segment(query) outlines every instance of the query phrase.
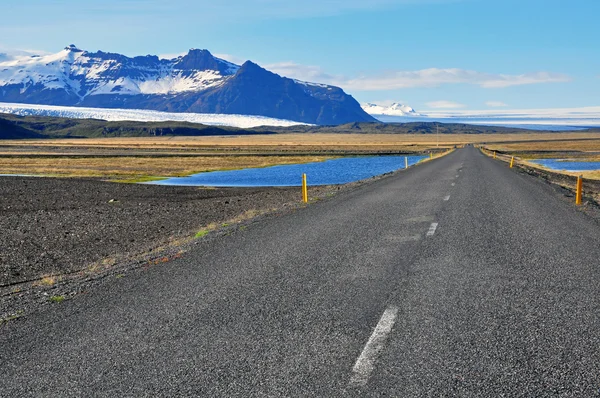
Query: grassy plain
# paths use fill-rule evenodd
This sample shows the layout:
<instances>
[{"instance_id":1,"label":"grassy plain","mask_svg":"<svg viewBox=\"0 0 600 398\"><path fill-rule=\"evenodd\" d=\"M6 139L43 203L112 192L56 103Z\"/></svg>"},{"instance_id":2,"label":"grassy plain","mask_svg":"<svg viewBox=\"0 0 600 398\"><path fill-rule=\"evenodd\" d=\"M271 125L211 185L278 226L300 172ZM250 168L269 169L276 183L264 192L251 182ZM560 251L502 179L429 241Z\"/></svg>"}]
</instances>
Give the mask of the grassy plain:
<instances>
[{"instance_id":1,"label":"grassy plain","mask_svg":"<svg viewBox=\"0 0 600 398\"><path fill-rule=\"evenodd\" d=\"M508 151L538 150L538 148L600 148L600 134L594 133L464 134L395 134L280 134L241 136L172 137L142 137L71 139L4 140L0 142L0 174L17 174L50 175L74 177L98 177L115 180L140 181L163 177L180 176L201 172L319 161L342 155L412 153L443 150L457 145L485 143L488 147Z\"/></svg>"},{"instance_id":2,"label":"grassy plain","mask_svg":"<svg viewBox=\"0 0 600 398\"><path fill-rule=\"evenodd\" d=\"M530 161L534 159L552 159L556 158L563 159L575 159L581 161L600 161L600 138L596 139L590 138L591 139L575 140L561 140L537 142L521 142L490 144L484 146L490 150L516 156L524 163L532 167L548 170L549 169ZM600 180L600 171L571 172L564 170L550 170L565 175L575 176L582 175L586 178L591 179Z\"/></svg>"},{"instance_id":3,"label":"grassy plain","mask_svg":"<svg viewBox=\"0 0 600 398\"><path fill-rule=\"evenodd\" d=\"M66 139L21 140L5 140L1 142L0 150L25 145L29 147L87 148L167 149L206 150L210 151L221 150L250 150L254 151L275 150L279 151L310 150L331 151L342 150L359 151L382 150L388 149L395 150L421 150L436 147L439 138L439 145L445 147L470 143L504 143L541 141L546 142L558 141L565 142L584 139L595 139L600 141L600 133L534 133L512 134L442 134L438 137L434 134L306 134L285 134L218 136L132 137L114 138Z\"/></svg>"},{"instance_id":4,"label":"grassy plain","mask_svg":"<svg viewBox=\"0 0 600 398\"><path fill-rule=\"evenodd\" d=\"M227 170L251 167L264 167L272 165L323 161L328 157L320 156L227 156L160 157L96 156L92 155L84 157L58 156L48 156L38 157L29 155L20 157L6 157L0 156L0 174L20 174L45 175L67 177L99 177L120 180L124 182L141 182L163 177L183 176L208 171Z\"/></svg>"},{"instance_id":5,"label":"grassy plain","mask_svg":"<svg viewBox=\"0 0 600 398\"><path fill-rule=\"evenodd\" d=\"M505 143L486 145L490 150L494 150L511 153L520 153L522 158L540 158L540 156L546 158L553 157L557 154L567 154L578 157L600 157L600 137L597 139L573 140L561 140L537 142L523 142Z\"/></svg>"}]
</instances>

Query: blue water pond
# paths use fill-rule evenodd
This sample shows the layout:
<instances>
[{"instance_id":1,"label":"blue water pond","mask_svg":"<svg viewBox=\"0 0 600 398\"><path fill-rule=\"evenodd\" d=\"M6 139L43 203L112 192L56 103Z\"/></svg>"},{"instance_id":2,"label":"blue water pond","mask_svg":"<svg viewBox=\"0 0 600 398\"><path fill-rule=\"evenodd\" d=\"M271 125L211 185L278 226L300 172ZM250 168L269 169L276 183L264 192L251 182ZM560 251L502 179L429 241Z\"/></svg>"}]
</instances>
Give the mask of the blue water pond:
<instances>
[{"instance_id":1,"label":"blue water pond","mask_svg":"<svg viewBox=\"0 0 600 398\"><path fill-rule=\"evenodd\" d=\"M221 171L201 173L185 177L170 178L165 180L151 182L148 184L167 185L196 186L233 187L254 187L301 186L301 177L303 173L307 174L308 185L324 185L343 184L360 180L394 171L405 167L405 156L370 156L368 157L349 157L329 160L322 162L276 166L263 168L252 168L228 171ZM424 156L408 156L408 165L413 165L426 157Z\"/></svg>"},{"instance_id":2,"label":"blue water pond","mask_svg":"<svg viewBox=\"0 0 600 398\"><path fill-rule=\"evenodd\" d=\"M575 172L588 171L600 170L600 162L594 161L581 161L561 159L541 159L535 160L533 162L553 170L563 170Z\"/></svg>"}]
</instances>

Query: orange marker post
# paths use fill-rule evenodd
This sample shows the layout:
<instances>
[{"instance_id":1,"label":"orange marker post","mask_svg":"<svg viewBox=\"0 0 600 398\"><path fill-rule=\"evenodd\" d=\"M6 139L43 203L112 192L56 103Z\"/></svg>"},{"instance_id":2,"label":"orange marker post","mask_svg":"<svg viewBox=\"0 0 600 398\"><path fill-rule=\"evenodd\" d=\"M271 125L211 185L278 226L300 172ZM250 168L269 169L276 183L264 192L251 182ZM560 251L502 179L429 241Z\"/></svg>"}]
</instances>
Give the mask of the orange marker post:
<instances>
[{"instance_id":1,"label":"orange marker post","mask_svg":"<svg viewBox=\"0 0 600 398\"><path fill-rule=\"evenodd\" d=\"M583 180L583 175L582 177L581 175L577 177L577 181L576 200L576 205L580 205L582 204L582 200Z\"/></svg>"},{"instance_id":2,"label":"orange marker post","mask_svg":"<svg viewBox=\"0 0 600 398\"><path fill-rule=\"evenodd\" d=\"M302 198L304 203L308 203L307 181L307 177L306 174L303 174L302 177Z\"/></svg>"}]
</instances>

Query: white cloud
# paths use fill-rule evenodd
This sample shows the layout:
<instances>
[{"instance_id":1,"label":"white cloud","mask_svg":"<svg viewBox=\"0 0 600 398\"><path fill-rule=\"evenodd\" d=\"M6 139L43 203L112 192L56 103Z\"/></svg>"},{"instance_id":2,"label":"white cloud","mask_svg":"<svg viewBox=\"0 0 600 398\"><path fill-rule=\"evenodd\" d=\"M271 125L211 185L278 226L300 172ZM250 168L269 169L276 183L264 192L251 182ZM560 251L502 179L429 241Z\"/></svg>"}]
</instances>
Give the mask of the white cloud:
<instances>
[{"instance_id":1,"label":"white cloud","mask_svg":"<svg viewBox=\"0 0 600 398\"><path fill-rule=\"evenodd\" d=\"M160 54L157 56L161 59L165 59L169 60L172 59L180 57L178 56L183 56L187 54L187 52L181 52L179 53L170 53Z\"/></svg>"},{"instance_id":2,"label":"white cloud","mask_svg":"<svg viewBox=\"0 0 600 398\"><path fill-rule=\"evenodd\" d=\"M242 65L246 60L240 57L228 54L213 54L214 56L237 65Z\"/></svg>"},{"instance_id":3,"label":"white cloud","mask_svg":"<svg viewBox=\"0 0 600 398\"><path fill-rule=\"evenodd\" d=\"M466 105L462 104L456 102L444 100L439 100L441 101L435 101L426 103L427 106L433 109L453 109L464 108L465 106Z\"/></svg>"},{"instance_id":4,"label":"white cloud","mask_svg":"<svg viewBox=\"0 0 600 398\"><path fill-rule=\"evenodd\" d=\"M12 60L19 57L28 57L36 55L45 55L50 54L45 51L31 50L26 50L10 49L0 45L0 62L9 61L7 60Z\"/></svg>"},{"instance_id":5,"label":"white cloud","mask_svg":"<svg viewBox=\"0 0 600 398\"><path fill-rule=\"evenodd\" d=\"M547 83L566 82L572 80L568 75L546 72L536 72L517 75L501 74L495 74L455 68L448 69L432 68L413 71L390 71L374 75L365 74L353 77L334 75L325 72L321 67L303 65L292 62L282 62L284 63L268 64L263 66L281 75L302 80L331 84L353 91L384 91L408 88L427 87L436 87L447 84L467 84L476 85L483 88L503 88L512 86Z\"/></svg>"},{"instance_id":6,"label":"white cloud","mask_svg":"<svg viewBox=\"0 0 600 398\"><path fill-rule=\"evenodd\" d=\"M494 74L453 68L449 69L430 68L416 71L395 71L373 76L364 76L348 79L345 83L345 88L364 91L387 90L421 87L436 87L447 84L468 84L475 85L485 88L501 88L513 86L532 84L563 82L570 81L570 77L562 74L543 72L537 72L518 75Z\"/></svg>"},{"instance_id":7,"label":"white cloud","mask_svg":"<svg viewBox=\"0 0 600 398\"><path fill-rule=\"evenodd\" d=\"M488 101L484 103L489 107L505 107L509 106L505 103L500 101Z\"/></svg>"},{"instance_id":8,"label":"white cloud","mask_svg":"<svg viewBox=\"0 0 600 398\"><path fill-rule=\"evenodd\" d=\"M282 63L266 64L262 66L267 69L282 76L310 82L320 83L337 84L333 82L341 81L345 78L325 73L319 66L312 66L302 65L292 62L280 62Z\"/></svg>"}]
</instances>

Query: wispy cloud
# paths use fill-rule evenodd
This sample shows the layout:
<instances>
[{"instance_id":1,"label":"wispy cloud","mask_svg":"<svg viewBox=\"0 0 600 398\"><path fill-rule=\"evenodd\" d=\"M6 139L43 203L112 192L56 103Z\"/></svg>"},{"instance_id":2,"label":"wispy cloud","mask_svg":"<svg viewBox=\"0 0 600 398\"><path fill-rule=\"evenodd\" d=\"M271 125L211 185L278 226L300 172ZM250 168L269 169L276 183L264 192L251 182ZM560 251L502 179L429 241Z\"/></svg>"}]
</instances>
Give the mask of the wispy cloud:
<instances>
[{"instance_id":1,"label":"wispy cloud","mask_svg":"<svg viewBox=\"0 0 600 398\"><path fill-rule=\"evenodd\" d=\"M160 54L157 56L161 59L165 59L170 60L176 58L180 57L178 56L183 56L187 54L187 52L180 52L178 53L168 53Z\"/></svg>"},{"instance_id":2,"label":"wispy cloud","mask_svg":"<svg viewBox=\"0 0 600 398\"><path fill-rule=\"evenodd\" d=\"M302 65L292 62L283 62L285 63L269 64L264 66L284 76L305 80L331 84L340 86L345 89L356 91L384 91L408 88L427 87L437 87L448 84L465 84L476 85L483 88L503 88L513 86L548 83L566 82L571 81L571 77L565 74L546 72L535 72L516 75L504 74L495 74L455 68L446 69L432 68L413 71L391 71L373 74L364 74L354 77L328 74L318 66L310 66Z\"/></svg>"},{"instance_id":3,"label":"wispy cloud","mask_svg":"<svg viewBox=\"0 0 600 398\"><path fill-rule=\"evenodd\" d=\"M459 103L451 101L445 100L441 100L439 101L435 101L426 103L427 106L432 109L457 109L464 108L467 106L466 105Z\"/></svg>"},{"instance_id":4,"label":"wispy cloud","mask_svg":"<svg viewBox=\"0 0 600 398\"><path fill-rule=\"evenodd\" d=\"M505 103L500 101L488 101L484 103L489 107L505 107L509 106Z\"/></svg>"},{"instance_id":5,"label":"wispy cloud","mask_svg":"<svg viewBox=\"0 0 600 398\"><path fill-rule=\"evenodd\" d=\"M242 65L246 60L240 57L228 54L212 54L215 56L224 60L238 65Z\"/></svg>"},{"instance_id":6,"label":"wispy cloud","mask_svg":"<svg viewBox=\"0 0 600 398\"><path fill-rule=\"evenodd\" d=\"M282 76L310 82L333 84L337 84L347 79L342 76L338 76L326 73L321 67L316 66L302 65L292 62L282 62L280 63L275 63L262 65L267 69Z\"/></svg>"},{"instance_id":7,"label":"wispy cloud","mask_svg":"<svg viewBox=\"0 0 600 398\"><path fill-rule=\"evenodd\" d=\"M48 54L47 52L34 50L24 49L20 50L7 48L0 43L0 62L12 60L18 57L22 57L27 56L27 57L35 55L44 55Z\"/></svg>"}]
</instances>

